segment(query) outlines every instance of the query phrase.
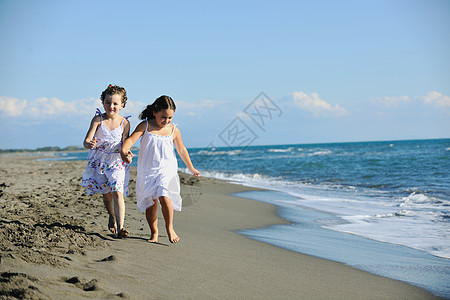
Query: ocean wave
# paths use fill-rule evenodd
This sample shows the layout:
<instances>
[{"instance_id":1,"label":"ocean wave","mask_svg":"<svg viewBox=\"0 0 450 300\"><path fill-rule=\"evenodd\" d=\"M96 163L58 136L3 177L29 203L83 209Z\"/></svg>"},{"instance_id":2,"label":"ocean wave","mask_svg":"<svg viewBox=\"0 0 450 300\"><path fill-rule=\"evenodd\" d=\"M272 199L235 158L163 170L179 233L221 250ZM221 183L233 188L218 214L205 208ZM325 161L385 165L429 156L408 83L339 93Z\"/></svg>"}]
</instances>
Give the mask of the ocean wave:
<instances>
[{"instance_id":1,"label":"ocean wave","mask_svg":"<svg viewBox=\"0 0 450 300\"><path fill-rule=\"evenodd\" d=\"M202 150L196 153L192 153L191 156L194 155L206 155L210 156L221 155L238 155L243 151L241 150L237 150L221 151L217 151L211 150L213 151L204 150Z\"/></svg>"},{"instance_id":2,"label":"ocean wave","mask_svg":"<svg viewBox=\"0 0 450 300\"><path fill-rule=\"evenodd\" d=\"M328 150L318 150L320 151L316 151L312 153L308 153L307 156L313 156L328 155L332 153L332 151Z\"/></svg>"},{"instance_id":3,"label":"ocean wave","mask_svg":"<svg viewBox=\"0 0 450 300\"><path fill-rule=\"evenodd\" d=\"M283 153L290 152L294 151L294 148L293 147L289 147L289 148L284 149L280 149L274 148L276 149L268 149L267 152L279 153Z\"/></svg>"},{"instance_id":4,"label":"ocean wave","mask_svg":"<svg viewBox=\"0 0 450 300\"><path fill-rule=\"evenodd\" d=\"M408 217L412 216L417 215L417 213L413 211L407 210L402 210L400 211L395 213L394 216L399 217Z\"/></svg>"},{"instance_id":5,"label":"ocean wave","mask_svg":"<svg viewBox=\"0 0 450 300\"><path fill-rule=\"evenodd\" d=\"M348 233L379 241L388 243L397 244L423 251L438 257L450 259L450 244L446 236L449 234L443 229L442 224L435 222L430 222L428 219L421 216L414 215L414 212L406 211L402 211L392 216L388 214L379 216L379 218L372 218L365 216L345 216L342 218L349 223L321 227L341 232Z\"/></svg>"},{"instance_id":6,"label":"ocean wave","mask_svg":"<svg viewBox=\"0 0 450 300\"><path fill-rule=\"evenodd\" d=\"M257 182L264 183L268 183L275 179L268 176L256 173L251 174L237 173L233 173L233 174L221 172L207 171L203 171L201 176L212 178L220 179L235 182L246 183Z\"/></svg>"},{"instance_id":7,"label":"ocean wave","mask_svg":"<svg viewBox=\"0 0 450 300\"><path fill-rule=\"evenodd\" d=\"M390 213L386 214L380 214L374 215L375 218L379 218L381 219L386 218L390 218L395 216L395 213Z\"/></svg>"},{"instance_id":8,"label":"ocean wave","mask_svg":"<svg viewBox=\"0 0 450 300\"><path fill-rule=\"evenodd\" d=\"M390 218L401 217L405 217L420 216L420 213L416 212L418 211L408 210L401 210L394 213L381 214L377 214L370 217L372 218L379 219Z\"/></svg>"},{"instance_id":9,"label":"ocean wave","mask_svg":"<svg viewBox=\"0 0 450 300\"><path fill-rule=\"evenodd\" d=\"M430 196L420 192L421 191L415 191L413 192L407 196L400 199L401 203L397 206L401 207L416 206L424 207L424 205L428 204L434 206L439 206L444 204L445 205L444 201L436 197Z\"/></svg>"}]
</instances>

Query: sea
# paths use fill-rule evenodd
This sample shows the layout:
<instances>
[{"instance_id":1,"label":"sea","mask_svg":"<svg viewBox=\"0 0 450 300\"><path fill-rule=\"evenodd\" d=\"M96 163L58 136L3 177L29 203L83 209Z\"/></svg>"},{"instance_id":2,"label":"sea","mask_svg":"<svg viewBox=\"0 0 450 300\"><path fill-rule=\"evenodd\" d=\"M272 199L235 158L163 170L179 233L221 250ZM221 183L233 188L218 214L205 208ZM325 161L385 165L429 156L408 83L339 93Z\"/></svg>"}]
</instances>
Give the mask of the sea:
<instances>
[{"instance_id":1,"label":"sea","mask_svg":"<svg viewBox=\"0 0 450 300\"><path fill-rule=\"evenodd\" d=\"M195 167L206 177L222 179L233 183L265 189L235 194L239 196L276 205L280 216L290 221L290 225L275 225L265 228L238 231L239 233L253 239L294 251L339 262L379 275L403 281L423 288L438 296L450 299L450 139L420 140L279 145L236 147L212 147L188 149ZM55 153L55 159L68 160L87 160L87 152ZM179 170L189 173L180 158ZM136 156L132 164L137 163Z\"/></svg>"}]
</instances>

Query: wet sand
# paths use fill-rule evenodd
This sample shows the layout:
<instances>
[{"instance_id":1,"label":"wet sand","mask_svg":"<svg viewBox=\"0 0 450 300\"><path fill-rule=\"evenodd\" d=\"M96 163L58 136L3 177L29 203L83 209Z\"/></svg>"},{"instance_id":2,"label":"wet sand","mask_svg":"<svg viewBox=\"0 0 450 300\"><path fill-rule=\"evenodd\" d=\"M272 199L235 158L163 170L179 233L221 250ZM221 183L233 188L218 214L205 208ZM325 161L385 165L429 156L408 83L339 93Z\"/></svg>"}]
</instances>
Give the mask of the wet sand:
<instances>
[{"instance_id":1,"label":"wet sand","mask_svg":"<svg viewBox=\"0 0 450 300\"><path fill-rule=\"evenodd\" d=\"M159 244L147 243L150 233L144 215L136 209L134 192L136 169L131 170L130 194L126 199L126 227L130 232L130 237L118 240L107 229L108 218L100 195L88 196L80 185L81 179L86 163L78 161L36 161L37 156L15 155L0 156L0 299L54 299L115 298L138 299L400 299L431 299L436 298L425 290L394 280L378 276L338 263L293 252L246 238L234 231L288 223L276 215L276 208L272 205L228 195L251 189L219 180L204 178L196 179L186 175L182 176L183 211L175 213L174 221L175 229L181 240L176 244L170 244L164 231L164 222L159 210Z\"/></svg>"}]
</instances>

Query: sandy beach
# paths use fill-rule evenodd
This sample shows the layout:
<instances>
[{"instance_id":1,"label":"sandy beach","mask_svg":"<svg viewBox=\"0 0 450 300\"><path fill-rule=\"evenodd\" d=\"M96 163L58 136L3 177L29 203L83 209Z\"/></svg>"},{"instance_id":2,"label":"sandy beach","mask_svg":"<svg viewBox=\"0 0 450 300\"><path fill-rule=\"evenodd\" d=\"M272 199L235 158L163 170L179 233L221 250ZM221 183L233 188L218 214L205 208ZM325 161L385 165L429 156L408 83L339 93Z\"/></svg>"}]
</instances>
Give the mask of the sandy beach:
<instances>
[{"instance_id":1,"label":"sandy beach","mask_svg":"<svg viewBox=\"0 0 450 300\"><path fill-rule=\"evenodd\" d=\"M175 229L181 240L176 244L170 244L164 231L162 215L159 211L160 240L158 244L147 243L150 233L144 215L136 209L134 192L136 169L131 169L130 195L125 198L126 206L125 226L130 232L130 236L119 241L107 229L107 214L100 195L88 196L80 183L86 163L81 161L54 161L36 160L37 156L15 155L0 156L0 246L1 299L113 299L117 298L136 299L438 299L424 290L402 282L378 276L335 262L296 253L250 239L238 234L237 230L265 227L274 224L286 224L287 221L277 216L275 206L260 202L228 195L251 189L208 178L195 179L186 175L182 176L183 211L175 213L174 221Z\"/></svg>"}]
</instances>

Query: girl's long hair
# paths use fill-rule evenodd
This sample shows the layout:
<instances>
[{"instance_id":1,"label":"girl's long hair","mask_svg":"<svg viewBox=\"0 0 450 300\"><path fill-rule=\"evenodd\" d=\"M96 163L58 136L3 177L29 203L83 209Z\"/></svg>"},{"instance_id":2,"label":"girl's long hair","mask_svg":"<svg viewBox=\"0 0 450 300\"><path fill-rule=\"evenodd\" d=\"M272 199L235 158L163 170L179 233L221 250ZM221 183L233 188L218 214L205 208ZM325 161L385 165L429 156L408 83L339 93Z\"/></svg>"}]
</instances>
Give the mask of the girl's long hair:
<instances>
[{"instance_id":1,"label":"girl's long hair","mask_svg":"<svg viewBox=\"0 0 450 300\"><path fill-rule=\"evenodd\" d=\"M174 111L176 110L176 106L172 98L168 96L164 95L161 96L155 100L153 104L149 105L143 110L139 116L141 120L149 119L153 119L155 118L153 114L165 109L170 109Z\"/></svg>"}]
</instances>

